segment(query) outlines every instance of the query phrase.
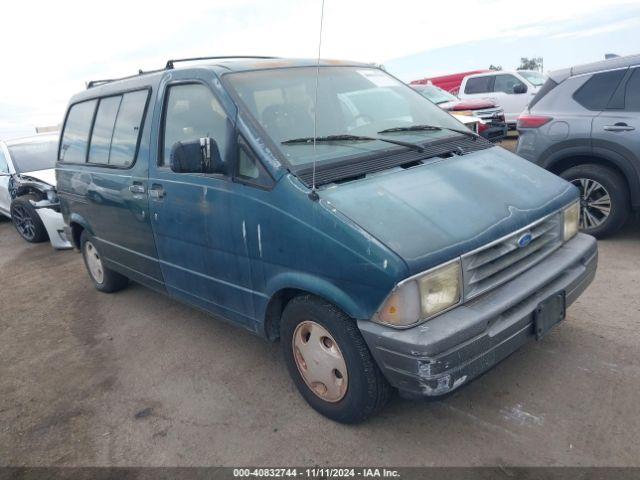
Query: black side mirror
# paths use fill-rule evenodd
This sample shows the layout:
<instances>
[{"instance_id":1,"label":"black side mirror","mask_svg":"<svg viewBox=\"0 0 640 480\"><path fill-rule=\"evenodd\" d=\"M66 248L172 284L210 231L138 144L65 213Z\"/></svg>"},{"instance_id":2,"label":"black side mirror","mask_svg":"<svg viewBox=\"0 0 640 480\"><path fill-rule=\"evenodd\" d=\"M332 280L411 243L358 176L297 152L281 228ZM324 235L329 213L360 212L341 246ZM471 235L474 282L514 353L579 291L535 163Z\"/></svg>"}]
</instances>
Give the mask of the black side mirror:
<instances>
[{"instance_id":1,"label":"black side mirror","mask_svg":"<svg viewBox=\"0 0 640 480\"><path fill-rule=\"evenodd\" d=\"M225 170L216 141L208 137L204 137L196 140L182 141L175 143L172 147L170 154L170 167L173 172L180 173L224 174Z\"/></svg>"},{"instance_id":2,"label":"black side mirror","mask_svg":"<svg viewBox=\"0 0 640 480\"><path fill-rule=\"evenodd\" d=\"M527 92L527 86L522 83L518 83L513 86L513 93L516 94L522 94Z\"/></svg>"}]
</instances>

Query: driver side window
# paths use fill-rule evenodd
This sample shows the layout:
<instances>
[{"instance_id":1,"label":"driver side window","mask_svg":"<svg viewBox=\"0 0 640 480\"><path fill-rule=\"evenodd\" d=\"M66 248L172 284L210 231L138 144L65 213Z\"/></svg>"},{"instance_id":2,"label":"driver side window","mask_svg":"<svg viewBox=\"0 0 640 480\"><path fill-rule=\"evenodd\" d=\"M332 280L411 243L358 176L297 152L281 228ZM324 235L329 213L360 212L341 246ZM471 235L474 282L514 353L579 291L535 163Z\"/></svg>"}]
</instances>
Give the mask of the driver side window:
<instances>
[{"instance_id":1,"label":"driver side window","mask_svg":"<svg viewBox=\"0 0 640 480\"><path fill-rule=\"evenodd\" d=\"M517 85L522 85L524 88L524 85L519 79L512 75L504 74L506 75L498 75L495 77L494 88L494 92L501 92L509 94L514 94L514 87Z\"/></svg>"},{"instance_id":2,"label":"driver side window","mask_svg":"<svg viewBox=\"0 0 640 480\"><path fill-rule=\"evenodd\" d=\"M216 141L222 159L226 159L227 143L231 126L222 107L208 87L198 83L169 86L167 93L167 97L165 105L165 111L163 139L163 153L160 166L169 166L171 150L175 143L183 141L192 141L211 136Z\"/></svg>"}]
</instances>

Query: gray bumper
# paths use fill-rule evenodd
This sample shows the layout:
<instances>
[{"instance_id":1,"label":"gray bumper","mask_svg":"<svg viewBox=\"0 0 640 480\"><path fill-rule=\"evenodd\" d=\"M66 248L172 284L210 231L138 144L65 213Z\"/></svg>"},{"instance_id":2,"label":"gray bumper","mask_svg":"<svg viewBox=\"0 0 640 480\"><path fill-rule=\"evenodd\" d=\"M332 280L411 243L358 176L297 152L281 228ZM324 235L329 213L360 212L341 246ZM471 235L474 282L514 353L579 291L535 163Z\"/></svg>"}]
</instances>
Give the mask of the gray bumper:
<instances>
[{"instance_id":1,"label":"gray bumper","mask_svg":"<svg viewBox=\"0 0 640 480\"><path fill-rule=\"evenodd\" d=\"M43 208L41 207L36 209L47 231L52 246L56 249L68 249L73 247L67 236L65 231L65 227L62 214L50 208Z\"/></svg>"},{"instance_id":2,"label":"gray bumper","mask_svg":"<svg viewBox=\"0 0 640 480\"><path fill-rule=\"evenodd\" d=\"M373 355L389 382L405 396L414 397L438 396L448 393L488 370L527 342L535 338L533 323L533 312L541 302L556 292L565 291L567 307L581 294L594 278L597 265L597 245L594 238L583 234L578 235L538 264L512 280L484 295L418 326L407 330L397 330L368 321L359 321L358 325Z\"/></svg>"}]
</instances>

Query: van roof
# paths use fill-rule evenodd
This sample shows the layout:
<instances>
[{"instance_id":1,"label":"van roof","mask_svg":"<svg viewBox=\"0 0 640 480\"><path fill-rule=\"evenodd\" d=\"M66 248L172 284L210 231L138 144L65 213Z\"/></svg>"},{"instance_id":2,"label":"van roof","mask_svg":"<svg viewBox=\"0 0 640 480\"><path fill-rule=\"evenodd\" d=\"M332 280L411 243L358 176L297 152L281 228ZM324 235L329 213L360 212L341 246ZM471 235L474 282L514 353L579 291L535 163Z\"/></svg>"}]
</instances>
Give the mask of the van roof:
<instances>
[{"instance_id":1,"label":"van roof","mask_svg":"<svg viewBox=\"0 0 640 480\"><path fill-rule=\"evenodd\" d=\"M556 70L549 73L549 77L558 84L570 77L580 75L621 68L624 68L635 65L640 65L640 54L635 54L626 56L612 58L607 60L603 60L562 69Z\"/></svg>"},{"instance_id":2,"label":"van roof","mask_svg":"<svg viewBox=\"0 0 640 480\"><path fill-rule=\"evenodd\" d=\"M219 57L219 59L209 59L205 57L201 59L191 59L169 60L165 68L146 72L140 70L138 74L120 78L104 80L96 80L87 83L87 90L72 96L72 102L96 97L125 89L143 88L157 83L164 74L173 70L195 70L210 69L220 75L224 73L298 67L331 66L350 66L380 68L374 64L342 60L326 59L303 59L268 57ZM180 62L178 66L173 64Z\"/></svg>"}]
</instances>

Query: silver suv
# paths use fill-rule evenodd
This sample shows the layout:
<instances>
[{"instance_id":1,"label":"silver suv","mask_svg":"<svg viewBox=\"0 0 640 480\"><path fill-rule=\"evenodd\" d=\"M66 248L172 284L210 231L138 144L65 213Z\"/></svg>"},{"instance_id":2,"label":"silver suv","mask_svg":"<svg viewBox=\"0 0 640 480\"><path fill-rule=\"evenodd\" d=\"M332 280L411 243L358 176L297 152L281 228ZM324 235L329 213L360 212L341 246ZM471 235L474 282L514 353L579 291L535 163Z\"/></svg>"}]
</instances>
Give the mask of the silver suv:
<instances>
[{"instance_id":1,"label":"silver suv","mask_svg":"<svg viewBox=\"0 0 640 480\"><path fill-rule=\"evenodd\" d=\"M547 81L518 120L519 139L517 154L563 177L577 186L581 193L581 229L587 233L600 237L613 233L623 225L631 210L640 211L640 55L632 55L551 72Z\"/></svg>"}]
</instances>

